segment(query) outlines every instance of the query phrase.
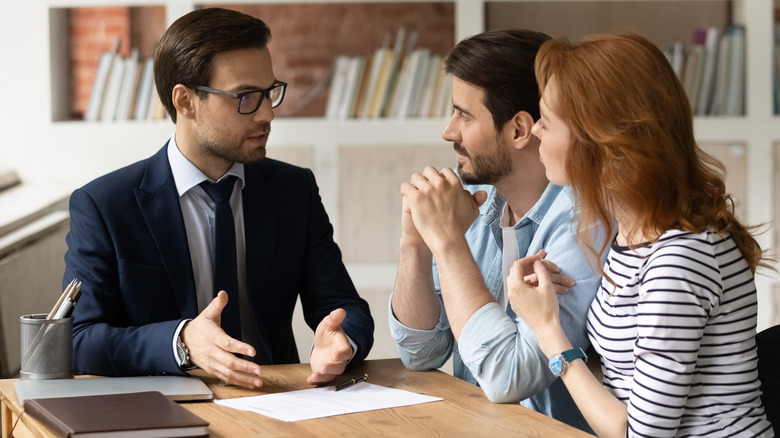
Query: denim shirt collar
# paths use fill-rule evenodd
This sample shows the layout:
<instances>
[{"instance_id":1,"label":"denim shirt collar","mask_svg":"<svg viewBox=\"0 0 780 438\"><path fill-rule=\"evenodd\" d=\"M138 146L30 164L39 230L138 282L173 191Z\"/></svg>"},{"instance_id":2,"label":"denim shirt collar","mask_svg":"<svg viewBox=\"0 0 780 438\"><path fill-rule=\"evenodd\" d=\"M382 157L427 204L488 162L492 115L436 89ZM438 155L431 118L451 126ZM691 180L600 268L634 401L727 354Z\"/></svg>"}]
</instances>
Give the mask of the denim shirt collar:
<instances>
[{"instance_id":1,"label":"denim shirt collar","mask_svg":"<svg viewBox=\"0 0 780 438\"><path fill-rule=\"evenodd\" d=\"M559 194L563 187L549 182L540 198L534 205L515 225L516 230L531 221L538 225L545 216ZM481 186L478 190L484 190L488 193L488 198L484 204L480 207L480 213L484 225L496 231L500 231L499 223L502 211L506 202L498 193L494 186Z\"/></svg>"}]
</instances>

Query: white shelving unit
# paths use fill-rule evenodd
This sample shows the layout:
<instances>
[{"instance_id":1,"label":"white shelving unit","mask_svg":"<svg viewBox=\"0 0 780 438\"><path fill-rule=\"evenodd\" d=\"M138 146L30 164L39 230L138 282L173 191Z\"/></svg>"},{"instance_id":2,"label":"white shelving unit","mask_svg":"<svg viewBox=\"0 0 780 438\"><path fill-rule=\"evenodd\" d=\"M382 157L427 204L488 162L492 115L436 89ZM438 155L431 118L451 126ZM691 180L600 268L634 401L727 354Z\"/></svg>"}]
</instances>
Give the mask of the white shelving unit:
<instances>
[{"instance_id":1,"label":"white shelving unit","mask_svg":"<svg viewBox=\"0 0 780 438\"><path fill-rule=\"evenodd\" d=\"M14 2L13 14L0 14L0 52L4 55L0 78L3 89L0 110L0 165L15 168L24 179L75 188L97 176L148 156L160 148L173 131L171 122L137 122L91 123L78 121L52 122L52 94L58 99L68 98L64 90L67 64L61 52L57 19L50 19L52 9L97 6L166 6L168 24L203 3L184 0L41 0L34 2ZM774 187L773 145L780 141L780 124L772 108L773 0L737 0L728 2L733 10L734 21L745 25L747 30L747 63L746 116L698 118L695 122L697 138L705 145L743 145L746 155L746 220L750 223L767 223L773 220L773 204L777 194ZM340 199L340 186L343 182L338 153L346 147L364 148L415 147L419 145L448 151L450 146L438 137L446 120L357 120L337 121L315 118L279 118L274 121L268 152L303 149L310 150L311 166L316 172L324 202L336 229L337 241L348 231L339 227L342 212L349 199ZM349 263L349 268L359 289L390 290L394 279L395 263ZM486 0L453 0L455 7L455 41L484 30ZM757 276L759 295L759 329L769 326L774 320L771 289L778 275ZM211 0L210 4L259 3L329 3L322 0L286 0L233 1ZM762 247L769 248L773 241L773 230L758 237ZM383 324L386 308L373 308L379 331ZM533 7L534 0L516 0ZM398 181L392 183L390 190L397 192ZM566 14L565 5L561 0L561 15ZM379 2L387 0L362 0L360 2ZM341 3L358 2L351 0L337 0Z\"/></svg>"}]
</instances>

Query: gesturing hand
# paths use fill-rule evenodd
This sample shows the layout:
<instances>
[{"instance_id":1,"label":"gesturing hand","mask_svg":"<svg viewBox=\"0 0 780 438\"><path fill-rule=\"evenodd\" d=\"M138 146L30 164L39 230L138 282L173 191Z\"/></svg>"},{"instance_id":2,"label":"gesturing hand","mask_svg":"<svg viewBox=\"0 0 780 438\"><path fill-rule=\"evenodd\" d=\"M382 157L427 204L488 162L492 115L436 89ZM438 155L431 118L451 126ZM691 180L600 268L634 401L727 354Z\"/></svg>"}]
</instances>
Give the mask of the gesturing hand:
<instances>
[{"instance_id":1,"label":"gesturing hand","mask_svg":"<svg viewBox=\"0 0 780 438\"><path fill-rule=\"evenodd\" d=\"M341 325L346 316L346 311L340 308L334 310L320 322L315 332L314 341L314 347L310 358L312 373L306 381L313 385L330 381L338 375L342 374L353 354L352 347Z\"/></svg>"},{"instance_id":2,"label":"gesturing hand","mask_svg":"<svg viewBox=\"0 0 780 438\"><path fill-rule=\"evenodd\" d=\"M262 370L260 366L252 362L236 357L233 353L241 354L254 357L255 351L252 346L228 336L221 328L221 313L228 301L228 294L221 290L211 303L194 319L186 324L181 333L182 339L189 349L192 363L198 366L209 374L219 378L226 383L249 388L261 387L263 383L261 378Z\"/></svg>"}]
</instances>

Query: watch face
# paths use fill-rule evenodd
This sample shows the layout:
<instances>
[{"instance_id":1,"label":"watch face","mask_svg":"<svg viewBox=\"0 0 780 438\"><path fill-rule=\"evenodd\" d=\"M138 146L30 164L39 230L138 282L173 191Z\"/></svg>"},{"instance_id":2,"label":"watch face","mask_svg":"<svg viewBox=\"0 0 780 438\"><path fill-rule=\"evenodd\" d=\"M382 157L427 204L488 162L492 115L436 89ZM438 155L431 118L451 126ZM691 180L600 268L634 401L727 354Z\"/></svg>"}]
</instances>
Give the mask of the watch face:
<instances>
[{"instance_id":1,"label":"watch face","mask_svg":"<svg viewBox=\"0 0 780 438\"><path fill-rule=\"evenodd\" d=\"M562 362L560 357L558 356L553 356L549 361L549 367L552 373L557 376L558 375L562 372Z\"/></svg>"}]
</instances>

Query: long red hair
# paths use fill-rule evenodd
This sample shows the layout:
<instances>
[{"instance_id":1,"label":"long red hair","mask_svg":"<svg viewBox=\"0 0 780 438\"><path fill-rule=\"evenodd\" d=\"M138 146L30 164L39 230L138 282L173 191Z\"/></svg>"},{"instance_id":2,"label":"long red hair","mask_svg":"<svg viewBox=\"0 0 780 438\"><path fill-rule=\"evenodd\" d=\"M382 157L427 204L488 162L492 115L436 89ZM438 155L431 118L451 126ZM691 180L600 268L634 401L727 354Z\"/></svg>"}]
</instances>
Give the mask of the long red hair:
<instances>
[{"instance_id":1,"label":"long red hair","mask_svg":"<svg viewBox=\"0 0 780 438\"><path fill-rule=\"evenodd\" d=\"M565 39L550 40L542 46L536 58L535 70L541 93L553 76L558 91L556 101L544 103L569 126L572 138L564 169L572 187L580 214L578 233L580 240L598 260L610 243L606 241L596 249L588 231L600 222L609 236L614 235L613 211L627 211L634 220L633 231L655 240L668 230L675 229L699 233L710 227L720 234L730 234L753 272L768 261L752 234L753 227L744 227L735 216L733 199L725 190L725 166L700 148L694 137L692 112L683 87L662 52L652 43L635 34L601 34L588 36L576 45Z\"/></svg>"}]
</instances>

